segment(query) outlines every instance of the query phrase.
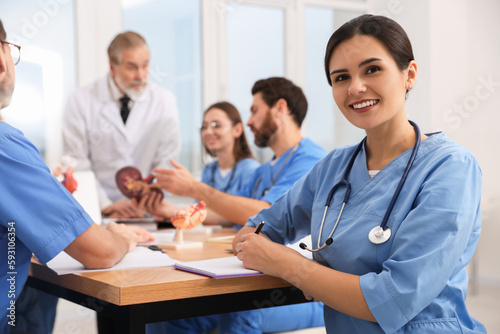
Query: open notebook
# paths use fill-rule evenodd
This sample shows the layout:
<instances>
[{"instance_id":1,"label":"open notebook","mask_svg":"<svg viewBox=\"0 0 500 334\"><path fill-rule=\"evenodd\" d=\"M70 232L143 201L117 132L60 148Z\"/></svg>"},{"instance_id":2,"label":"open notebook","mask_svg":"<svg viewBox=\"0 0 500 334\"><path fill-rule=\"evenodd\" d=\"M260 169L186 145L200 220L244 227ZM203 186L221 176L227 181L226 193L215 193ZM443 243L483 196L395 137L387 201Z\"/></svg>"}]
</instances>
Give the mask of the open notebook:
<instances>
[{"instance_id":1,"label":"open notebook","mask_svg":"<svg viewBox=\"0 0 500 334\"><path fill-rule=\"evenodd\" d=\"M240 260L235 256L231 256L229 257L217 258L213 259L189 262L176 262L173 266L177 269L208 276L215 278L223 278L243 276L261 275L261 272L254 270L245 268Z\"/></svg>"},{"instance_id":2,"label":"open notebook","mask_svg":"<svg viewBox=\"0 0 500 334\"><path fill-rule=\"evenodd\" d=\"M206 260L189 262L176 262L173 266L177 269L208 276L216 278L222 278L242 276L260 275L262 273L258 271L245 268L240 260L235 256L226 257ZM308 258L312 259L312 253L301 249L298 245L302 242L311 245L311 237L307 236L301 240L288 246L289 247L297 251ZM231 237L213 238L206 241L217 240L223 240L229 238L233 238L233 236L229 236Z\"/></svg>"}]
</instances>

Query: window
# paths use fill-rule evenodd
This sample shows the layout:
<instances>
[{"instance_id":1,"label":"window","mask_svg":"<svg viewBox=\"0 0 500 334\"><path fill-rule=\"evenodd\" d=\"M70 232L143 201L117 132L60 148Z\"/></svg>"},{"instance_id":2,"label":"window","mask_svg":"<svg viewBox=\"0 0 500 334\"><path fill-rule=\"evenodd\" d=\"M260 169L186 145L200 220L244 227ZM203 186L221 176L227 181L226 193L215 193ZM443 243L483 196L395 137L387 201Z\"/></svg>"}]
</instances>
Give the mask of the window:
<instances>
[{"instance_id":1,"label":"window","mask_svg":"<svg viewBox=\"0 0 500 334\"><path fill-rule=\"evenodd\" d=\"M22 46L21 55L21 61L16 67L16 86L11 105L2 111L2 115L6 122L22 130L38 149L49 165L55 161L59 161L62 152L61 125L62 112L68 96L76 88L76 56L74 18L74 1L60 1L44 2L36 0L17 1L13 0L5 0L0 3L0 10L3 14L2 20L7 33L8 40Z\"/></svg>"},{"instance_id":2,"label":"window","mask_svg":"<svg viewBox=\"0 0 500 334\"><path fill-rule=\"evenodd\" d=\"M324 69L324 56L327 43L332 33L344 23L361 14L357 12L338 11L332 8L325 7L307 6L305 10L305 39L306 81L305 90L309 105L308 114L306 118L305 133L308 137L329 151L337 146L351 144L363 138L365 132L352 126L343 116L333 100L331 89L327 81Z\"/></svg>"},{"instance_id":3,"label":"window","mask_svg":"<svg viewBox=\"0 0 500 334\"><path fill-rule=\"evenodd\" d=\"M251 89L253 85L257 80L275 76L285 76L285 28L284 23L285 17L283 9L279 8L239 4L227 12L226 30L227 52L227 99L237 107L240 112L244 125L250 116L250 108L252 100ZM261 161L267 160L272 153L268 150L257 150L253 146L253 150ZM253 145L253 133L246 128L246 133L249 143Z\"/></svg>"},{"instance_id":4,"label":"window","mask_svg":"<svg viewBox=\"0 0 500 334\"><path fill-rule=\"evenodd\" d=\"M156 0L150 1L122 0L122 14L123 30L130 30L138 32L146 39L151 51L150 72L150 80L171 91L176 96L179 111L180 129L182 140L182 148L180 162L192 171L199 171L201 163L201 142L199 128L202 122L201 79L201 9L199 0L168 1Z\"/></svg>"}]
</instances>

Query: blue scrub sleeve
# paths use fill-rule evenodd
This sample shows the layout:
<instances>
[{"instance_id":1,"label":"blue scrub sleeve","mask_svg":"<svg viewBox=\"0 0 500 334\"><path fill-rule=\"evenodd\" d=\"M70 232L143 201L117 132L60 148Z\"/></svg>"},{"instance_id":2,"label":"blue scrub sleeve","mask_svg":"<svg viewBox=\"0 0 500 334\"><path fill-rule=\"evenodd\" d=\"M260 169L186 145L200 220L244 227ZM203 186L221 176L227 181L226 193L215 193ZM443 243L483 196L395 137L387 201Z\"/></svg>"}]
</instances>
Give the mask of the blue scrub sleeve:
<instances>
[{"instance_id":1,"label":"blue scrub sleeve","mask_svg":"<svg viewBox=\"0 0 500 334\"><path fill-rule=\"evenodd\" d=\"M273 203L293 186L297 180L301 178L306 172L310 170L313 165L318 161L316 160L313 161L309 160L291 159L290 163L287 167L282 173L275 184L271 188L268 193L260 199L271 204Z\"/></svg>"},{"instance_id":2,"label":"blue scrub sleeve","mask_svg":"<svg viewBox=\"0 0 500 334\"><path fill-rule=\"evenodd\" d=\"M280 197L268 208L262 210L255 216L250 218L246 224L246 226L256 227L263 219L266 223L262 230L265 235L275 242L282 244L293 243L310 234L312 206L315 200L315 194L318 172L322 167L324 161L320 161L305 175L298 180L287 192Z\"/></svg>"},{"instance_id":3,"label":"blue scrub sleeve","mask_svg":"<svg viewBox=\"0 0 500 334\"><path fill-rule=\"evenodd\" d=\"M75 238L91 226L92 220L73 197L50 172L48 168L43 161L37 149L23 136L21 132L12 128L7 128L8 133L1 136L0 141L0 175L2 175L2 190L5 194L0 202L0 221L4 226L10 222L16 222L16 237L22 241L42 262L47 262L69 245Z\"/></svg>"},{"instance_id":4,"label":"blue scrub sleeve","mask_svg":"<svg viewBox=\"0 0 500 334\"><path fill-rule=\"evenodd\" d=\"M302 139L299 149L291 158L283 168L275 184L271 188L267 194L260 199L266 201L271 204L272 204L281 196L286 192L303 176L310 171L315 164L326 155L326 151L307 139Z\"/></svg>"},{"instance_id":5,"label":"blue scrub sleeve","mask_svg":"<svg viewBox=\"0 0 500 334\"><path fill-rule=\"evenodd\" d=\"M472 256L478 240L470 235L479 234L481 218L479 208L481 192L481 171L475 159L469 154L454 154L431 166L424 183L404 186L421 188L412 208L402 223L394 238L390 256L383 264L383 270L379 273L369 273L360 277L360 284L364 297L372 313L383 330L388 333L396 331L410 321L442 293L450 277L453 273L464 269ZM449 285L462 285L466 282L448 282ZM442 318L455 316L448 314L441 314ZM433 310L438 319L440 310ZM453 295L447 295L446 298L453 299ZM445 293L451 293L452 289L448 289ZM454 293L461 293L460 288Z\"/></svg>"}]
</instances>

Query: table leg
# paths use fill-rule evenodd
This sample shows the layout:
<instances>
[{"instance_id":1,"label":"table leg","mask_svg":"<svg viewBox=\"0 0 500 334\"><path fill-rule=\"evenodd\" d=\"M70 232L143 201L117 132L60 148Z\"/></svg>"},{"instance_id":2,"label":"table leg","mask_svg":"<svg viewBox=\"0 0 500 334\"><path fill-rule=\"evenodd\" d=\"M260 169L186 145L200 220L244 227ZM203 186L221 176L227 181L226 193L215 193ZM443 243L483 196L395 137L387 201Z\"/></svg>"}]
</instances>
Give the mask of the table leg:
<instances>
[{"instance_id":1,"label":"table leg","mask_svg":"<svg viewBox=\"0 0 500 334\"><path fill-rule=\"evenodd\" d=\"M140 306L128 306L127 315L122 313L117 315L113 318L97 313L97 325L99 334L107 334L112 333L121 334L125 333L138 334L145 334L145 330L146 326L144 319L144 307Z\"/></svg>"}]
</instances>

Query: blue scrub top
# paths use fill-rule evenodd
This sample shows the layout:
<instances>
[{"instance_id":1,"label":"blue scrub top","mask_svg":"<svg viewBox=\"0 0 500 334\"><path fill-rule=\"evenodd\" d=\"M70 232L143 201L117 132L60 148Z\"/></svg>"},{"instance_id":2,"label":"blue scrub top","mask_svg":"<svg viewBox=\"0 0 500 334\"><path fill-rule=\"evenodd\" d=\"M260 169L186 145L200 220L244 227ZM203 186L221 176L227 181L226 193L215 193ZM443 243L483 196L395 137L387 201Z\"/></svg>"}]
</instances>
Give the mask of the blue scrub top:
<instances>
[{"instance_id":1,"label":"blue scrub top","mask_svg":"<svg viewBox=\"0 0 500 334\"><path fill-rule=\"evenodd\" d=\"M333 237L333 243L320 252L314 254L314 259L321 264L343 272L359 275L361 288L367 304L378 323L361 320L344 314L325 306L325 321L329 333L486 333L485 327L468 314L465 303L468 279L466 268L477 246L481 225L480 205L482 174L476 159L469 151L448 139L442 132L431 136L422 142L414 163L387 224L392 229L392 237L385 244L375 245L368 240L368 232L381 222L409 159L412 149L405 152L391 162L371 179L368 174L364 147L357 157L349 177L352 189L350 197ZM249 220L246 225L255 227L260 220L267 221L262 232L276 242L283 243L293 242L312 233L312 248L318 248L318 236L327 196L332 187L341 179L348 161L357 146L349 146L336 149L320 162L288 192L271 206ZM344 193L342 188L334 196L326 216L324 228L319 245L326 241L338 216Z\"/></svg>"},{"instance_id":2,"label":"blue scrub top","mask_svg":"<svg viewBox=\"0 0 500 334\"><path fill-rule=\"evenodd\" d=\"M249 176L249 180L245 187L240 191L239 195L253 198L265 201L271 204L278 198L291 188L294 183L304 175L321 159L328 153L323 148L306 138L300 140L297 150L293 152L294 148L291 148L287 151L274 162L270 161L256 169L253 176ZM271 187L272 181L278 175L275 183ZM264 190L269 190L265 195Z\"/></svg>"},{"instance_id":3,"label":"blue scrub top","mask_svg":"<svg viewBox=\"0 0 500 334\"><path fill-rule=\"evenodd\" d=\"M226 190L225 192L232 195L237 195L246 183L249 175L253 175L254 171L261 165L254 158L246 158L239 161L231 171L223 178L220 173L220 168L218 162L214 161L206 165L203 170L201 181L220 191Z\"/></svg>"},{"instance_id":4,"label":"blue scrub top","mask_svg":"<svg viewBox=\"0 0 500 334\"><path fill-rule=\"evenodd\" d=\"M21 132L4 122L0 122L0 173L2 180L0 184L0 192L2 196L0 203L0 252L3 259L0 263L0 332L8 333L8 321L15 319L15 301L19 295L27 279L32 253L42 262L46 263L63 250L78 236L91 226L92 220L73 197L50 172L48 168L43 161L38 151L24 136Z\"/></svg>"}]
</instances>

